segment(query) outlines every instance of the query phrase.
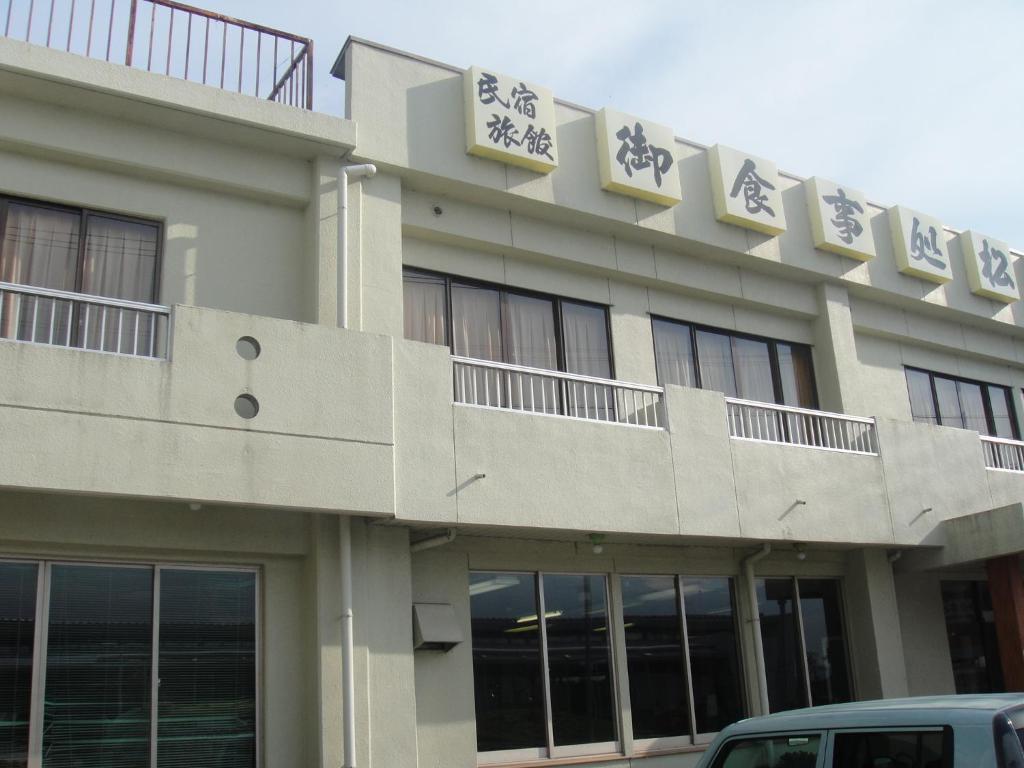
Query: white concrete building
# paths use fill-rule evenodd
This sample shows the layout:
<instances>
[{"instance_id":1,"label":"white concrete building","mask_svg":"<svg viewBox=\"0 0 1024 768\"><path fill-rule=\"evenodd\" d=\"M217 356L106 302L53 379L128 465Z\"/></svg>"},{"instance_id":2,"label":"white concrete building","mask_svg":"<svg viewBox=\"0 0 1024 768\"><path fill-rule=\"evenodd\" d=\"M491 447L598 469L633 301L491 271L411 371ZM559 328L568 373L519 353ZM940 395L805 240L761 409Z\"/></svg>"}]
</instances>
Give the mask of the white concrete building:
<instances>
[{"instance_id":1,"label":"white concrete building","mask_svg":"<svg viewBox=\"0 0 1024 768\"><path fill-rule=\"evenodd\" d=\"M12 1L0 47L0 766L336 766L460 768L482 765L691 766L718 729L743 715L847 699L1024 688L1024 506L1024 318L1015 253L991 237L958 232L906 207L882 207L833 181L798 179L736 149L698 146L645 119L563 103L542 88L477 67L464 70L350 38L333 69L344 80L345 120L310 109L312 48L307 41L153 0L137 0L133 17L34 13ZM341 169L373 163L347 180L347 225L339 238Z\"/></svg>"}]
</instances>

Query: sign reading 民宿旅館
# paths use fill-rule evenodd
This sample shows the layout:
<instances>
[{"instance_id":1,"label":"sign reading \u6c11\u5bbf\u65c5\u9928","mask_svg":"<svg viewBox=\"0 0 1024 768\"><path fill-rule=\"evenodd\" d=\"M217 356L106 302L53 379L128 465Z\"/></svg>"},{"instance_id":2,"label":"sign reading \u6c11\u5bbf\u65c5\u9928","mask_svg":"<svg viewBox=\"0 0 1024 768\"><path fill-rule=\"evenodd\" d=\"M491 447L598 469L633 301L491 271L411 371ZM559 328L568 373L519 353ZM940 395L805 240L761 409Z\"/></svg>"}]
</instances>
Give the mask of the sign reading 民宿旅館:
<instances>
[{"instance_id":1,"label":"sign reading \u6c11\u5bbf\u65c5\u9928","mask_svg":"<svg viewBox=\"0 0 1024 768\"><path fill-rule=\"evenodd\" d=\"M785 231L786 224L777 169L775 163L720 145L715 145L708 150L708 158L714 207L717 220L775 236Z\"/></svg>"},{"instance_id":2,"label":"sign reading \u6c11\u5bbf\u65c5\u9928","mask_svg":"<svg viewBox=\"0 0 1024 768\"><path fill-rule=\"evenodd\" d=\"M889 220L897 266L902 273L941 284L951 281L953 277L943 226L938 220L902 206L895 206L889 209Z\"/></svg>"},{"instance_id":3,"label":"sign reading \u6c11\u5bbf\u65c5\u9928","mask_svg":"<svg viewBox=\"0 0 1024 768\"><path fill-rule=\"evenodd\" d=\"M465 70L464 79L467 151L471 154L492 159L546 173L558 166L554 101L551 90L475 66Z\"/></svg>"},{"instance_id":4,"label":"sign reading \u6c11\u5bbf\u65c5\u9928","mask_svg":"<svg viewBox=\"0 0 1024 768\"><path fill-rule=\"evenodd\" d=\"M973 293L989 298L1008 303L1020 300L1020 295L1010 250L1006 243L966 230L959 235L959 242L963 253L968 280Z\"/></svg>"},{"instance_id":5,"label":"sign reading \u6c11\u5bbf\u65c5\u9928","mask_svg":"<svg viewBox=\"0 0 1024 768\"><path fill-rule=\"evenodd\" d=\"M673 150L675 142L674 134L671 128L606 108L598 112L595 119L598 157L601 186L606 190L667 206L676 205L681 199L681 184Z\"/></svg>"},{"instance_id":6,"label":"sign reading \u6c11\u5bbf\u65c5\u9928","mask_svg":"<svg viewBox=\"0 0 1024 768\"><path fill-rule=\"evenodd\" d=\"M865 261L875 257L875 245L869 221L867 202L861 192L818 177L813 177L805 182L810 220L815 247L819 249Z\"/></svg>"}]
</instances>

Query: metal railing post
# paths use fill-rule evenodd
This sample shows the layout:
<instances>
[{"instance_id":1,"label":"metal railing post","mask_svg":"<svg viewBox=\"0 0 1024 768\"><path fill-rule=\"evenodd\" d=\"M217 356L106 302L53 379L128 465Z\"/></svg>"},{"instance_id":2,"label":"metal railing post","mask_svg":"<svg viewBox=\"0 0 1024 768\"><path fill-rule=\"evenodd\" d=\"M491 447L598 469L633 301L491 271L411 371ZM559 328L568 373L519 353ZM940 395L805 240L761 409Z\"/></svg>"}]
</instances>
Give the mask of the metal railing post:
<instances>
[{"instance_id":1,"label":"metal railing post","mask_svg":"<svg viewBox=\"0 0 1024 768\"><path fill-rule=\"evenodd\" d=\"M138 7L138 0L131 0L129 15L129 22L128 26L125 62L126 66L132 66L133 60L134 39L135 35L136 22Z\"/></svg>"}]
</instances>

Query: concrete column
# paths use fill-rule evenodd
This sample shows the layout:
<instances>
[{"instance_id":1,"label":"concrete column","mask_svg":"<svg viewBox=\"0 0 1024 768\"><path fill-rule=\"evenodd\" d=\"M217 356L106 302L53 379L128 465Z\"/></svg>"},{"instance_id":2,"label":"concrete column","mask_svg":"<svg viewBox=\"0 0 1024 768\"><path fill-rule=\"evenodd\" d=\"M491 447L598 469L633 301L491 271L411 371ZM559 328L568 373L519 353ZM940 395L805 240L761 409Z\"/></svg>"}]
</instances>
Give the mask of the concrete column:
<instances>
[{"instance_id":1,"label":"concrete column","mask_svg":"<svg viewBox=\"0 0 1024 768\"><path fill-rule=\"evenodd\" d=\"M847 557L848 573L845 592L847 632L849 636L856 697L862 700L908 696L908 685L895 584L891 565L888 561L886 549L862 549L851 552Z\"/></svg>"},{"instance_id":2,"label":"concrete column","mask_svg":"<svg viewBox=\"0 0 1024 768\"><path fill-rule=\"evenodd\" d=\"M341 159L328 156L320 156L313 162L311 178L312 188L306 216L308 278L307 282L309 295L307 315L310 321L319 324L333 326L337 325L338 297L337 221L337 174Z\"/></svg>"},{"instance_id":3,"label":"concrete column","mask_svg":"<svg viewBox=\"0 0 1024 768\"><path fill-rule=\"evenodd\" d=\"M859 390L857 353L848 293L845 287L828 283L824 283L818 286L817 294L819 314L813 324L815 376L819 392L820 404L823 410L860 415L871 415L863 413L863 399Z\"/></svg>"},{"instance_id":4,"label":"concrete column","mask_svg":"<svg viewBox=\"0 0 1024 768\"><path fill-rule=\"evenodd\" d=\"M1024 584L1018 555L1008 555L987 561L987 572L1005 686L1007 692L1024 691Z\"/></svg>"},{"instance_id":5,"label":"concrete column","mask_svg":"<svg viewBox=\"0 0 1024 768\"><path fill-rule=\"evenodd\" d=\"M317 730L318 734L320 768L333 768L342 764L342 715L340 607L340 568L337 518L330 515L313 515L311 532L312 568L311 578L315 597L315 675L318 692Z\"/></svg>"}]
</instances>

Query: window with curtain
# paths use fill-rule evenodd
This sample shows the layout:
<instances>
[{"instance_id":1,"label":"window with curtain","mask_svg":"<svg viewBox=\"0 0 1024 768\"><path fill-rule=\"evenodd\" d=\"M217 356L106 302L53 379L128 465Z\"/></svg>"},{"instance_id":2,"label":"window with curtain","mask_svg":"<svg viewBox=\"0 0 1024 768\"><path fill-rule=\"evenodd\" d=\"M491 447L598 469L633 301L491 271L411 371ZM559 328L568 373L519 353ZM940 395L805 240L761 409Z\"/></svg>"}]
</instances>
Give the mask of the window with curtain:
<instances>
[{"instance_id":1,"label":"window with curtain","mask_svg":"<svg viewBox=\"0 0 1024 768\"><path fill-rule=\"evenodd\" d=\"M905 369L912 416L915 422L941 425L974 430L986 436L1019 439L1019 435L1011 388L908 367Z\"/></svg>"},{"instance_id":2,"label":"window with curtain","mask_svg":"<svg viewBox=\"0 0 1024 768\"><path fill-rule=\"evenodd\" d=\"M608 379L614 378L606 307L557 297L521 291L408 268L403 271L405 338L449 347L456 356ZM466 402L555 414L577 415L613 421L616 407L613 389L600 383L566 382L538 374L477 367L470 371L460 371L457 387Z\"/></svg>"},{"instance_id":3,"label":"window with curtain","mask_svg":"<svg viewBox=\"0 0 1024 768\"><path fill-rule=\"evenodd\" d=\"M239 768L253 768L256 754L256 572L248 570L161 566L58 563L0 562L0 713L0 765L27 766L29 744L33 737L40 746L42 768L170 768L200 764ZM30 710L34 647L38 637L45 638L40 650L41 711L36 719ZM35 624L40 604L47 605L40 627ZM44 588L37 590L41 571Z\"/></svg>"},{"instance_id":4,"label":"window with curtain","mask_svg":"<svg viewBox=\"0 0 1024 768\"><path fill-rule=\"evenodd\" d=\"M615 749L618 739L612 670L606 577L600 575L528 573L471 572L469 585L478 752L506 759L568 756Z\"/></svg>"},{"instance_id":5,"label":"window with curtain","mask_svg":"<svg viewBox=\"0 0 1024 768\"><path fill-rule=\"evenodd\" d=\"M145 303L156 303L161 233L159 224L88 211L0 196L0 282ZM154 333L151 314L125 309L105 313L102 308L57 297L0 291L0 337L120 352L150 348L149 339Z\"/></svg>"},{"instance_id":6,"label":"window with curtain","mask_svg":"<svg viewBox=\"0 0 1024 768\"><path fill-rule=\"evenodd\" d=\"M852 696L841 596L838 579L760 578L755 581L767 678L770 710L774 712L803 707L850 701Z\"/></svg>"},{"instance_id":7,"label":"window with curtain","mask_svg":"<svg viewBox=\"0 0 1024 768\"><path fill-rule=\"evenodd\" d=\"M704 388L721 392L727 396L812 409L818 408L810 346L747 335L656 317L652 321L656 361L659 383Z\"/></svg>"},{"instance_id":8,"label":"window with curtain","mask_svg":"<svg viewBox=\"0 0 1024 768\"><path fill-rule=\"evenodd\" d=\"M696 742L743 716L740 665L735 620L735 607L731 579L723 577L621 576L622 612L634 740L683 738L688 742Z\"/></svg>"}]
</instances>

